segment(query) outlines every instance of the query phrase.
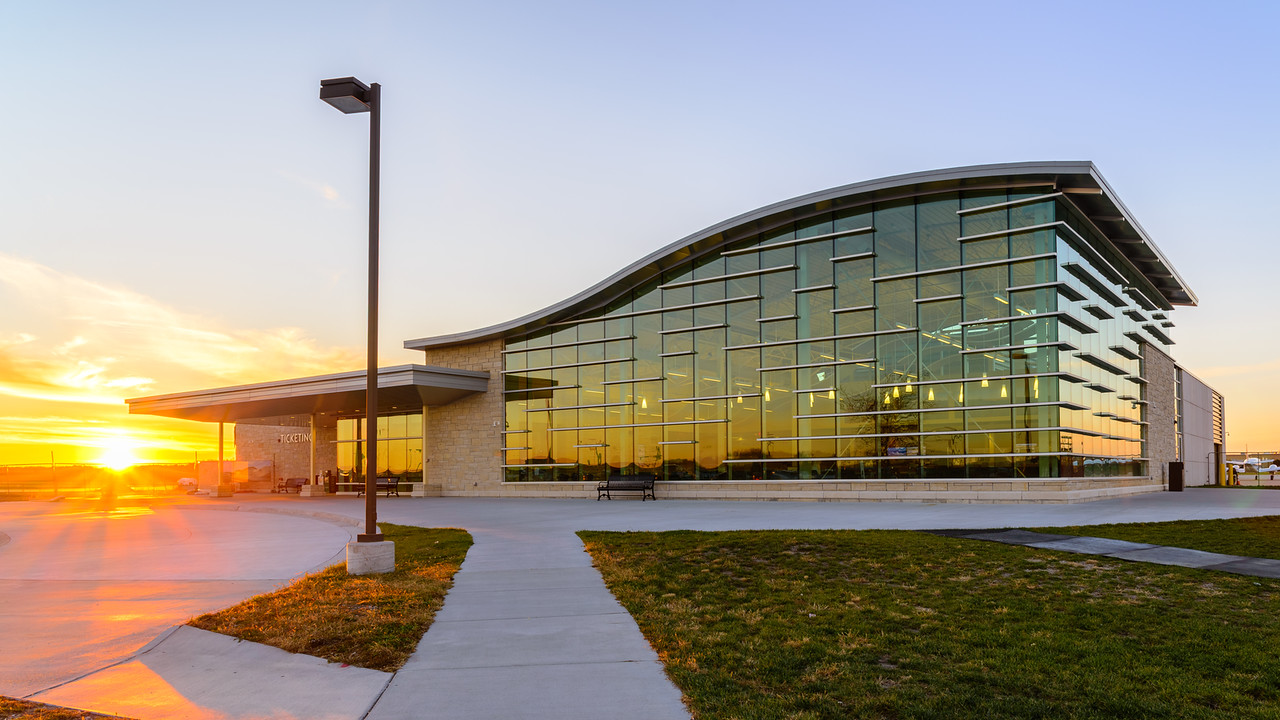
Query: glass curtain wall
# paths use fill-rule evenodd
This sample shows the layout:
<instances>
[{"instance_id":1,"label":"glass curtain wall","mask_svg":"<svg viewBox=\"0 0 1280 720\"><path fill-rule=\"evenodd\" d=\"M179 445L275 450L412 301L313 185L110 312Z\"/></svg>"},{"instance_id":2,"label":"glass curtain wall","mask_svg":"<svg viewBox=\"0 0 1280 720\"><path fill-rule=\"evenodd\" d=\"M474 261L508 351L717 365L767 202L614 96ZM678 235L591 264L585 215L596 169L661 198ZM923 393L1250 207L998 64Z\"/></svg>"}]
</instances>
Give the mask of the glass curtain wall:
<instances>
[{"instance_id":1,"label":"glass curtain wall","mask_svg":"<svg viewBox=\"0 0 1280 720\"><path fill-rule=\"evenodd\" d=\"M423 482L422 433L423 417L421 413L380 416L378 421L378 478L396 478L399 483ZM366 423L363 417L338 418L336 448L339 491L357 491L365 482L366 459Z\"/></svg>"},{"instance_id":2,"label":"glass curtain wall","mask_svg":"<svg viewBox=\"0 0 1280 720\"><path fill-rule=\"evenodd\" d=\"M887 479L1035 478L1144 475L1145 405L1138 341L1167 341L1167 319L1099 247L1098 237L1062 195L1046 187L944 193L811 213L766 231L734 235L719 248L673 267L598 312L505 341L505 465L507 481L597 480L612 475L646 474L665 480Z\"/></svg>"}]
</instances>

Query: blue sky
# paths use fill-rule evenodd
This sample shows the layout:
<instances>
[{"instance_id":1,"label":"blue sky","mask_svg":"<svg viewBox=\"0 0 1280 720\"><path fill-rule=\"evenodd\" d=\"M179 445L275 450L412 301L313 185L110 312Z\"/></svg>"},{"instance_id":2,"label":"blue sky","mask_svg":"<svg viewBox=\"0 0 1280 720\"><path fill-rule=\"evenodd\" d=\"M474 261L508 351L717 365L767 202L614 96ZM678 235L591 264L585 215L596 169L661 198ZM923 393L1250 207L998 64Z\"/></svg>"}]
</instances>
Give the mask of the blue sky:
<instances>
[{"instance_id":1,"label":"blue sky","mask_svg":"<svg viewBox=\"0 0 1280 720\"><path fill-rule=\"evenodd\" d=\"M0 9L0 57L7 72L6 152L0 182L0 362L0 463L14 441L39 439L35 425L66 424L100 411L97 431L110 433L119 398L363 366L366 116L342 116L317 99L320 78L351 75L384 85L382 364L417 361L401 341L501 322L563 299L650 252L716 222L784 198L876 177L960 165L1032 160L1092 160L1202 301L1175 313L1175 358L1227 396L1231 448L1280 449L1268 411L1280 391L1280 341L1270 328L1275 230L1265 214L1277 193L1277 7L1274 3L954 3L756 2L182 3L10 3ZM210 430L195 425L177 444L195 448Z\"/></svg>"}]
</instances>

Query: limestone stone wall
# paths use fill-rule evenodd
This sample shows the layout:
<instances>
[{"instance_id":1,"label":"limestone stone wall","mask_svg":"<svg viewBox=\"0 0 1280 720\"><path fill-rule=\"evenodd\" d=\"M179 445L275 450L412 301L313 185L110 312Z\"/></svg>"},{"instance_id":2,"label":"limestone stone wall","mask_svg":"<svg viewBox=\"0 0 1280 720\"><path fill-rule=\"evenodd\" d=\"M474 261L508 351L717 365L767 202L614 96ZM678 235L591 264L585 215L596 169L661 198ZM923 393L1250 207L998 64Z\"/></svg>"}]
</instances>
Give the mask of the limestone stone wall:
<instances>
[{"instance_id":1,"label":"limestone stone wall","mask_svg":"<svg viewBox=\"0 0 1280 720\"><path fill-rule=\"evenodd\" d=\"M429 408L427 415L427 444L426 485L439 487L443 495L503 495L502 454L503 404L502 341L494 340L475 344L425 351L425 364L467 370L486 371L490 373L488 390L462 399L448 405Z\"/></svg>"},{"instance_id":2,"label":"limestone stone wall","mask_svg":"<svg viewBox=\"0 0 1280 720\"><path fill-rule=\"evenodd\" d=\"M311 431L308 427L238 424L233 427L237 461L246 461L253 467L270 469L273 462L275 478L308 478L310 469L310 455L312 442ZM317 427L315 440L316 448L316 474L322 474L327 469L336 469L336 427Z\"/></svg>"},{"instance_id":3,"label":"limestone stone wall","mask_svg":"<svg viewBox=\"0 0 1280 720\"><path fill-rule=\"evenodd\" d=\"M1145 389L1147 432L1147 454L1152 481L1167 488L1169 463L1176 460L1175 420L1176 416L1176 365L1170 356L1150 343L1144 343L1141 350L1144 358L1144 371L1147 382Z\"/></svg>"}]
</instances>

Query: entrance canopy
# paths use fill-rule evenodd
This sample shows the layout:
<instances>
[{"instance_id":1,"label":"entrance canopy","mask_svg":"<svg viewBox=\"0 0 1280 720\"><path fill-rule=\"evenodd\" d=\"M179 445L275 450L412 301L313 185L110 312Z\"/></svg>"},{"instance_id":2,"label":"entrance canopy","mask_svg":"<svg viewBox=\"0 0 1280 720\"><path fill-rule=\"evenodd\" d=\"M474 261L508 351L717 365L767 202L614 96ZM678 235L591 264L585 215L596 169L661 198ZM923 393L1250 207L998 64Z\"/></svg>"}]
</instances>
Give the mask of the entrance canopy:
<instances>
[{"instance_id":1,"label":"entrance canopy","mask_svg":"<svg viewBox=\"0 0 1280 720\"><path fill-rule=\"evenodd\" d=\"M131 414L146 414L209 422L230 422L279 425L305 425L312 415L364 414L367 377L365 370L336 374L131 399L126 400ZM378 414L404 410L419 410L424 406L446 405L464 397L487 391L490 375L486 372L420 365L404 365L378 369Z\"/></svg>"}]
</instances>

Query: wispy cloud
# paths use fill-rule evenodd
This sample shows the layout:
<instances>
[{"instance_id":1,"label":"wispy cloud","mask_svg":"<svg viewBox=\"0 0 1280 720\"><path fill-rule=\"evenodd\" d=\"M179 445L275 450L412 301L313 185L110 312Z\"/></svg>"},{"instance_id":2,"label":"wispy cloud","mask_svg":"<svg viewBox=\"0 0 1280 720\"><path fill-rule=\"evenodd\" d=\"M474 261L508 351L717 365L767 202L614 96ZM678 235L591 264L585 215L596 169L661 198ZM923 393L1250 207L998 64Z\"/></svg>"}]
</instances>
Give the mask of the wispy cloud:
<instances>
[{"instance_id":1,"label":"wispy cloud","mask_svg":"<svg viewBox=\"0 0 1280 720\"><path fill-rule=\"evenodd\" d=\"M290 327L245 329L227 327L220 319L182 312L135 291L60 272L34 262L0 253L0 299L8 310L0 319L0 402L6 406L57 403L80 404L74 413L37 412L26 423L13 416L0 420L5 439L66 435L66 424L49 420L52 416L80 415L101 417L95 406L127 423L139 420L128 416L123 398L157 393L339 371L360 367L362 354L357 348L325 347L299 329Z\"/></svg>"},{"instance_id":2,"label":"wispy cloud","mask_svg":"<svg viewBox=\"0 0 1280 720\"><path fill-rule=\"evenodd\" d=\"M280 176L290 181L307 188L319 195L327 201L341 207L346 207L345 202L336 188L329 184L302 177L286 171L277 171Z\"/></svg>"}]
</instances>

